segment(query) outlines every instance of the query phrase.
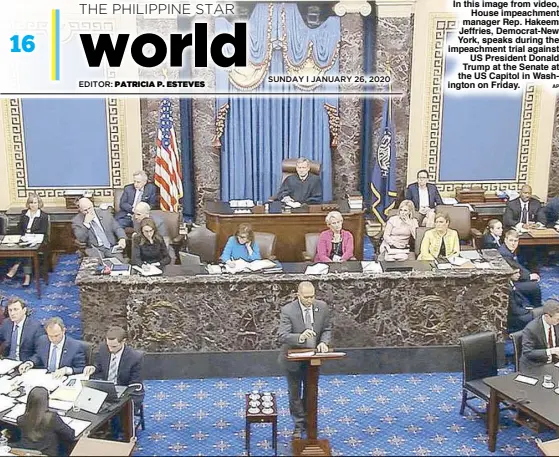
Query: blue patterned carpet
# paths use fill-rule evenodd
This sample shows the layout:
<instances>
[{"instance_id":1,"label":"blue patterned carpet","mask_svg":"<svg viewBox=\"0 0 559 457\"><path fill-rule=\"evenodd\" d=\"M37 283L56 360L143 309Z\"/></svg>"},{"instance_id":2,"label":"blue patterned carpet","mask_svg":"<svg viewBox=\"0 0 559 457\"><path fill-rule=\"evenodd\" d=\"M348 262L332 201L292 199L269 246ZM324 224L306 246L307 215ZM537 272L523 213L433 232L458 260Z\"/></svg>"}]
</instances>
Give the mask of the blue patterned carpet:
<instances>
[{"instance_id":1,"label":"blue patterned carpet","mask_svg":"<svg viewBox=\"0 0 559 457\"><path fill-rule=\"evenodd\" d=\"M484 422L475 415L459 416L461 373L438 373L433 374L324 376L320 380L319 427L321 437L329 439L335 455L412 455L422 456L455 455L459 456L488 455ZM136 455L247 455L244 446L244 394L255 389L274 391L278 398L279 455L290 455L290 436L292 425L289 415L284 378L228 378L199 380L147 381L145 407L147 430L139 432ZM76 256L62 256L39 301L33 287L21 288L21 277L0 282L0 294L6 296L16 295L25 298L40 321L57 314L64 319L72 336L79 338L81 333L78 290L74 284L78 260ZM507 413L503 413L495 455L539 455L532 432L513 423ZM251 455L273 455L270 424L252 425ZM542 289L544 298L559 297L559 267L542 268ZM538 435L544 440L555 438L551 432ZM370 257L373 248L366 238L366 251ZM4 264L0 269L0 277L4 277L7 268Z\"/></svg>"}]
</instances>

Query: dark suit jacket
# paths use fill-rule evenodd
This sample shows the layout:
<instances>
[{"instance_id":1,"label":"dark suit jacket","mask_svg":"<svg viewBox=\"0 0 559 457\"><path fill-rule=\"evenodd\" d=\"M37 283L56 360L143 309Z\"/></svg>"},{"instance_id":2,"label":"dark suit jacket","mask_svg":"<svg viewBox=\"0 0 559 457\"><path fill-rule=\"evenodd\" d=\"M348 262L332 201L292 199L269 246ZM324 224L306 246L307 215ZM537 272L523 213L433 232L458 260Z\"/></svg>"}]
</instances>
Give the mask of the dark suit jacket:
<instances>
[{"instance_id":1,"label":"dark suit jacket","mask_svg":"<svg viewBox=\"0 0 559 457\"><path fill-rule=\"evenodd\" d=\"M22 431L21 440L17 443L19 448L28 449L32 449L40 451L42 455L54 456L63 455L68 455L67 451L61 454L59 446L61 443L68 445L74 441L75 437L75 433L73 429L62 421L59 415L55 413L50 413L54 415L50 430L45 430L45 434L42 440L37 442L30 439L26 436L25 430L23 430L21 425L23 422L25 415L18 417L17 422L18 426Z\"/></svg>"},{"instance_id":2,"label":"dark suit jacket","mask_svg":"<svg viewBox=\"0 0 559 457\"><path fill-rule=\"evenodd\" d=\"M134 349L127 345L125 345L119 364L117 378L117 385L127 386L134 383L143 383L142 364L143 366L143 353ZM110 357L111 355L106 344L104 342L100 347L96 357L95 372L91 378L98 379L107 380L109 372ZM134 401L140 401L143 397L143 389L142 392L134 395Z\"/></svg>"},{"instance_id":3,"label":"dark suit jacket","mask_svg":"<svg viewBox=\"0 0 559 457\"><path fill-rule=\"evenodd\" d=\"M509 334L516 331L523 330L526 324L533 319L533 315L532 310L525 308L531 306L530 301L520 292L512 285L509 294L509 302L507 320L507 326Z\"/></svg>"},{"instance_id":4,"label":"dark suit jacket","mask_svg":"<svg viewBox=\"0 0 559 457\"><path fill-rule=\"evenodd\" d=\"M109 211L103 210L95 209L96 214L112 247L117 244L119 239L123 238L126 239L126 236L124 230L117 222ZM84 225L84 216L82 213L78 213L72 220L72 229L77 240L83 243L86 243L88 247L98 246L97 238L92 227L88 228Z\"/></svg>"},{"instance_id":5,"label":"dark suit jacket","mask_svg":"<svg viewBox=\"0 0 559 457\"><path fill-rule=\"evenodd\" d=\"M428 194L429 198L429 207L434 208L438 205L444 204L437 188L434 184L427 183ZM406 190L405 199L413 201L416 211L420 209L419 204L419 186L417 182L409 185Z\"/></svg>"},{"instance_id":6,"label":"dark suit jacket","mask_svg":"<svg viewBox=\"0 0 559 457\"><path fill-rule=\"evenodd\" d=\"M40 216L34 219L32 224L30 233L37 234L47 234L48 230L48 216L45 212L41 210ZM26 231L29 220L29 218L26 214L27 210L23 210L18 223L18 231L22 236L26 234Z\"/></svg>"},{"instance_id":7,"label":"dark suit jacket","mask_svg":"<svg viewBox=\"0 0 559 457\"><path fill-rule=\"evenodd\" d=\"M67 367L72 367L74 375L82 373L86 363L85 351L82 342L74 339L66 335L64 345L62 349L62 354L58 368ZM36 353L28 360L31 360L36 368L47 368L49 362L50 342L47 336L44 335L39 338Z\"/></svg>"},{"instance_id":8,"label":"dark suit jacket","mask_svg":"<svg viewBox=\"0 0 559 457\"><path fill-rule=\"evenodd\" d=\"M130 214L133 212L133 206L136 190L133 184L127 184L124 188L119 204L120 210ZM144 188L143 195L142 193L141 201L149 204L152 209L158 209L159 205L158 197L157 188L153 183L147 183Z\"/></svg>"},{"instance_id":9,"label":"dark suit jacket","mask_svg":"<svg viewBox=\"0 0 559 457\"><path fill-rule=\"evenodd\" d=\"M301 367L302 362L293 362L286 359L287 353L289 349L298 349L305 348L307 341L302 344L298 342L299 335L304 332L305 328L304 318L300 306L298 299L282 307L280 317L280 322L278 331L279 341L282 345L278 359L279 364L286 370L295 371ZM316 345L322 342L330 346L331 336L330 310L324 301L316 300L313 306L313 314L314 320L313 329L316 333Z\"/></svg>"},{"instance_id":10,"label":"dark suit jacket","mask_svg":"<svg viewBox=\"0 0 559 457\"><path fill-rule=\"evenodd\" d=\"M507 228L513 227L520 222L522 212L521 207L520 198L517 198L508 202L503 218L503 225ZM540 202L536 199L530 198L528 205L528 218L529 222L539 222L546 225L546 217L545 212Z\"/></svg>"},{"instance_id":11,"label":"dark suit jacket","mask_svg":"<svg viewBox=\"0 0 559 457\"><path fill-rule=\"evenodd\" d=\"M547 348L547 336L545 333L542 318L537 318L527 324L523 331L522 338L522 353L520 361L520 371L523 372L543 364L547 363L548 357L546 352ZM559 326L554 326L556 343L559 342Z\"/></svg>"},{"instance_id":12,"label":"dark suit jacket","mask_svg":"<svg viewBox=\"0 0 559 457\"><path fill-rule=\"evenodd\" d=\"M24 361L29 360L36 352L38 341L41 336L45 335L45 332L41 323L37 320L27 316L24 322L20 343L20 360ZM10 319L5 319L0 329L0 340L4 349L3 353L6 358L9 355L11 343L11 339L13 327L13 321Z\"/></svg>"},{"instance_id":13,"label":"dark suit jacket","mask_svg":"<svg viewBox=\"0 0 559 457\"><path fill-rule=\"evenodd\" d=\"M499 253L501 254L504 259L511 259L519 265L520 271L520 281L530 281L530 271L519 263L516 255L509 250L507 246L503 243L498 249Z\"/></svg>"},{"instance_id":14,"label":"dark suit jacket","mask_svg":"<svg viewBox=\"0 0 559 457\"><path fill-rule=\"evenodd\" d=\"M486 233L482 235L481 244L481 248L484 249L499 249L500 245L502 245L502 243L498 244L497 243L495 239L491 233Z\"/></svg>"}]
</instances>

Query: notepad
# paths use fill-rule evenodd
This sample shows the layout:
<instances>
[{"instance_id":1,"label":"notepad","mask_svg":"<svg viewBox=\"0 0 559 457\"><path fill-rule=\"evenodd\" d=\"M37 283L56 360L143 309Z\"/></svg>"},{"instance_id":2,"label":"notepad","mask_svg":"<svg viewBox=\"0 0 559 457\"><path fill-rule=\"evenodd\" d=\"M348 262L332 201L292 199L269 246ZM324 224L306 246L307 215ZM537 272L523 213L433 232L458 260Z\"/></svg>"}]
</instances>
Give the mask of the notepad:
<instances>
[{"instance_id":1,"label":"notepad","mask_svg":"<svg viewBox=\"0 0 559 457\"><path fill-rule=\"evenodd\" d=\"M164 272L156 266L151 264L146 264L150 266L145 271L143 267L135 266L133 266L134 269L144 276L149 276L160 275Z\"/></svg>"},{"instance_id":2,"label":"notepad","mask_svg":"<svg viewBox=\"0 0 559 457\"><path fill-rule=\"evenodd\" d=\"M311 265L307 267L304 274L309 275L316 275L327 274L329 270L329 266L327 264L321 263L316 263L318 264Z\"/></svg>"},{"instance_id":3,"label":"notepad","mask_svg":"<svg viewBox=\"0 0 559 457\"><path fill-rule=\"evenodd\" d=\"M531 385L533 385L537 384L538 380L539 379L537 379L522 375L518 375L517 377L516 375L515 381L517 381Z\"/></svg>"}]
</instances>

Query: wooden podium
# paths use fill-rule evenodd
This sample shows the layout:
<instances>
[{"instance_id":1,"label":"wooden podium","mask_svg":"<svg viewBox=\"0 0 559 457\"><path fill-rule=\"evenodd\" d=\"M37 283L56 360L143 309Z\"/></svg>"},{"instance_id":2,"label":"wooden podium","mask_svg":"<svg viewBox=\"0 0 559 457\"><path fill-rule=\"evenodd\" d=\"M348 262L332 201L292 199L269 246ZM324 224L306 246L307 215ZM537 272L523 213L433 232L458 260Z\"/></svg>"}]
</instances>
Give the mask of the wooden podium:
<instances>
[{"instance_id":1,"label":"wooden podium","mask_svg":"<svg viewBox=\"0 0 559 457\"><path fill-rule=\"evenodd\" d=\"M307 439L293 439L292 444L293 456L331 456L331 451L328 440L324 439L320 440L317 437L317 417L318 395L318 385L319 371L323 361L343 358L347 354L340 352L316 353L307 349L293 349L288 351L287 360L295 362L308 362L309 366L307 372L307 397L306 401L307 423Z\"/></svg>"}]
</instances>

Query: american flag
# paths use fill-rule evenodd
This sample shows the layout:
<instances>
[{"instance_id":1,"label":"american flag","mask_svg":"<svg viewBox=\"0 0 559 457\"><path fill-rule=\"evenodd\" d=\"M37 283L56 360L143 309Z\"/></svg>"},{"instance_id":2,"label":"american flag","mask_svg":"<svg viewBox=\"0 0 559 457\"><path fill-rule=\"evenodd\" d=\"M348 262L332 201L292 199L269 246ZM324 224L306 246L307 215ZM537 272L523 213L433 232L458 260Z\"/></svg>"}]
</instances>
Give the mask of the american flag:
<instances>
[{"instance_id":1,"label":"american flag","mask_svg":"<svg viewBox=\"0 0 559 457\"><path fill-rule=\"evenodd\" d=\"M161 101L159 113L159 125L156 144L157 150L155 161L155 174L154 179L156 184L160 190L160 205L162 210L173 212L178 212L179 199L183 196L182 177L178 149L172 115L172 109L170 99L165 98Z\"/></svg>"}]
</instances>

